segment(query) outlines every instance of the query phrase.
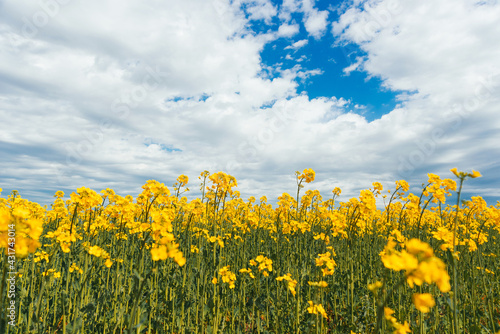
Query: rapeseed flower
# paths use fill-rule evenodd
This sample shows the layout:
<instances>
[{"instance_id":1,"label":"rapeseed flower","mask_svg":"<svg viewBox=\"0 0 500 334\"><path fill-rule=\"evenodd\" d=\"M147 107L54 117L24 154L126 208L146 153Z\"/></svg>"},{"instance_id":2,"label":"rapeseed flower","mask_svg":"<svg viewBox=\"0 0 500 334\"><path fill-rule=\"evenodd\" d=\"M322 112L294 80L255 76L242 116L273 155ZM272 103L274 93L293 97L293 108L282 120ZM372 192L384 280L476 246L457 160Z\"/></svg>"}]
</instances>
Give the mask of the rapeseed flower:
<instances>
[{"instance_id":1,"label":"rapeseed flower","mask_svg":"<svg viewBox=\"0 0 500 334\"><path fill-rule=\"evenodd\" d=\"M315 304L311 301L308 301L309 306L307 309L307 311L311 314L320 314L326 319L328 319L327 313L326 312L322 305L323 304Z\"/></svg>"},{"instance_id":2,"label":"rapeseed flower","mask_svg":"<svg viewBox=\"0 0 500 334\"><path fill-rule=\"evenodd\" d=\"M324 266L325 267L321 268L323 276L332 275L334 274L334 269L337 264L336 263L331 257L333 255L329 252L322 254L318 254L318 258L316 260L315 258L316 266L320 267Z\"/></svg>"},{"instance_id":3,"label":"rapeseed flower","mask_svg":"<svg viewBox=\"0 0 500 334\"><path fill-rule=\"evenodd\" d=\"M428 293L424 293L420 294L419 293L415 293L412 297L413 302L416 308L423 313L428 313L430 310L435 304L435 303L434 299L432 295Z\"/></svg>"},{"instance_id":4,"label":"rapeseed flower","mask_svg":"<svg viewBox=\"0 0 500 334\"><path fill-rule=\"evenodd\" d=\"M230 269L230 267L229 265L219 269L219 274L221 277L223 283L228 283L230 289L234 289L235 287L236 275L228 269Z\"/></svg>"},{"instance_id":5,"label":"rapeseed flower","mask_svg":"<svg viewBox=\"0 0 500 334\"><path fill-rule=\"evenodd\" d=\"M285 274L287 275L277 277L276 280L279 281L283 281L283 280L287 281L289 290L292 294L294 297L296 294L296 287L298 283L296 280L292 279L291 274L289 273Z\"/></svg>"}]
</instances>

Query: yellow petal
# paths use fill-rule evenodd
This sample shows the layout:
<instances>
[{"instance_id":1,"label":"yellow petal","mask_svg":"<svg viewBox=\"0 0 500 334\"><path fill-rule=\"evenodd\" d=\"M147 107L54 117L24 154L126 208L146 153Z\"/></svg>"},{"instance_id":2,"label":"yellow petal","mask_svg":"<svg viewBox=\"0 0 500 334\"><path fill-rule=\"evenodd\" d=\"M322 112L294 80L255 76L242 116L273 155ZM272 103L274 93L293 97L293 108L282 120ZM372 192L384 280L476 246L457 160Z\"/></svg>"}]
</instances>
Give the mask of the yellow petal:
<instances>
[{"instance_id":1,"label":"yellow petal","mask_svg":"<svg viewBox=\"0 0 500 334\"><path fill-rule=\"evenodd\" d=\"M473 169L472 174L469 174L470 177L473 178L481 177L482 176L479 171L474 171Z\"/></svg>"}]
</instances>

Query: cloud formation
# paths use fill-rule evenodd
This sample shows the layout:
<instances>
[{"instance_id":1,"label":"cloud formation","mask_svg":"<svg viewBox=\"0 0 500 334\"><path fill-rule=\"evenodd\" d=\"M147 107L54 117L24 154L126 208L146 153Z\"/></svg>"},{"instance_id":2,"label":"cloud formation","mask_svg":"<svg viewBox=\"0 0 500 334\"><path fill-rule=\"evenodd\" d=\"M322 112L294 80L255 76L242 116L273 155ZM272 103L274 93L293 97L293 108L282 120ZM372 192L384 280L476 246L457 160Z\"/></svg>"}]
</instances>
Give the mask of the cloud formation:
<instances>
[{"instance_id":1,"label":"cloud formation","mask_svg":"<svg viewBox=\"0 0 500 334\"><path fill-rule=\"evenodd\" d=\"M429 172L446 176L450 167L479 170L486 176L470 185L491 197L499 197L500 118L498 112L500 93L499 49L500 29L494 20L500 16L500 5L495 3L443 0L430 5L415 1L358 1L344 8L338 20L328 27L329 12L317 10L313 1L286 0L279 6L267 1L193 1L187 2L129 1L126 6L111 0L84 4L74 1L23 2L5 0L0 15L0 152L0 188L20 190L23 196L46 203L57 189L72 191L84 185L99 190L110 186L122 194L137 194L147 179L156 179L171 185L179 174L190 175L193 197L197 195L196 176L204 170L228 172L236 177L243 197L267 195L272 200L284 192L294 193L293 171L311 167L317 171L317 181L311 185L327 195L336 186L342 187L344 199L355 195L375 181L390 182L406 177L417 189ZM323 74L322 69L306 68L297 63L292 69L282 69L280 64L270 67L263 66L261 53L268 44L280 38L297 38L301 28L309 36L287 41L291 49L298 49L331 33L339 46L356 45L364 53L357 63L346 66L345 72L361 71L382 81L383 89L399 92L397 108L371 123L357 113L358 103L340 96L310 97L297 91L298 85ZM258 31L252 30L251 21L258 21L269 27ZM303 21L293 21L299 13Z\"/></svg>"}]
</instances>

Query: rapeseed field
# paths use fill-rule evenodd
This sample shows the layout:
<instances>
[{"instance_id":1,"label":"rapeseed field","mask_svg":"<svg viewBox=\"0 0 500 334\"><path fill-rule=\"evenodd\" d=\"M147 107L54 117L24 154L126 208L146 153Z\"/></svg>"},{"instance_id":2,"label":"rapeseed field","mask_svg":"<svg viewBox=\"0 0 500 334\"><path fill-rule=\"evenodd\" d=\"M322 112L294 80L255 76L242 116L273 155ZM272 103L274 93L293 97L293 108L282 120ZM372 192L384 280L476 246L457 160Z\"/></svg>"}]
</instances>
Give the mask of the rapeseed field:
<instances>
[{"instance_id":1,"label":"rapeseed field","mask_svg":"<svg viewBox=\"0 0 500 334\"><path fill-rule=\"evenodd\" d=\"M479 196L463 200L460 195L467 179L481 176L479 172L459 172L454 167L446 180L431 173L418 194L409 193L409 183L403 180L395 182L393 189L385 189L376 181L370 189L362 190L359 197L340 203L341 188L332 189L331 198L324 199L318 190L303 190L304 186L315 181L315 171L308 169L296 173L297 193L280 195L274 208L265 197L241 199L235 178L222 172L211 174L207 171L200 174L200 198L190 200L182 196L187 189L188 177L182 174L171 188L150 179L137 197L117 195L111 188L97 192L83 186L68 196L59 190L50 209L24 199L15 191L0 200L1 287L2 312L0 326L1 333L380 333L500 333L500 205L490 206ZM456 203L445 201L455 192ZM383 209L377 209L376 201L383 204Z\"/></svg>"}]
</instances>

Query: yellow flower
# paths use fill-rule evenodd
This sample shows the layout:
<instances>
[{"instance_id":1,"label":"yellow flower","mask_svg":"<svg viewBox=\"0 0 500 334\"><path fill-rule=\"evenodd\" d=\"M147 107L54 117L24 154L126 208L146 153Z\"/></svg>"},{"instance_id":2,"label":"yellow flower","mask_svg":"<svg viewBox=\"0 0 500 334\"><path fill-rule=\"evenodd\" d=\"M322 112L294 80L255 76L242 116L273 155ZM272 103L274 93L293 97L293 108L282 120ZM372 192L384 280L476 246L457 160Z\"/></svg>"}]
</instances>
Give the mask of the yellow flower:
<instances>
[{"instance_id":1,"label":"yellow flower","mask_svg":"<svg viewBox=\"0 0 500 334\"><path fill-rule=\"evenodd\" d=\"M229 270L230 266L229 265L219 269L219 275L221 275L222 281L229 284L229 288L231 289L235 288L236 275Z\"/></svg>"},{"instance_id":2,"label":"yellow flower","mask_svg":"<svg viewBox=\"0 0 500 334\"><path fill-rule=\"evenodd\" d=\"M295 297L296 293L296 289L295 289L298 282L295 280L292 280L288 281L288 288L294 297Z\"/></svg>"},{"instance_id":3,"label":"yellow flower","mask_svg":"<svg viewBox=\"0 0 500 334\"><path fill-rule=\"evenodd\" d=\"M456 167L449 170L456 176L460 178L461 176Z\"/></svg>"},{"instance_id":4,"label":"yellow flower","mask_svg":"<svg viewBox=\"0 0 500 334\"><path fill-rule=\"evenodd\" d=\"M108 268L110 268L113 263L109 258L105 261L105 266Z\"/></svg>"},{"instance_id":5,"label":"yellow flower","mask_svg":"<svg viewBox=\"0 0 500 334\"><path fill-rule=\"evenodd\" d=\"M417 309L423 313L425 313L429 312L431 307L435 306L435 301L432 295L428 293L426 293L420 294L416 293L412 295L413 302L414 304Z\"/></svg>"},{"instance_id":6,"label":"yellow flower","mask_svg":"<svg viewBox=\"0 0 500 334\"><path fill-rule=\"evenodd\" d=\"M49 262L49 255L45 251L41 251L34 254L34 262L36 263L41 261L44 260L48 262Z\"/></svg>"},{"instance_id":7,"label":"yellow flower","mask_svg":"<svg viewBox=\"0 0 500 334\"><path fill-rule=\"evenodd\" d=\"M251 269L242 268L244 269L240 269L239 272L242 273L246 273L253 279L256 277L253 274Z\"/></svg>"},{"instance_id":8,"label":"yellow flower","mask_svg":"<svg viewBox=\"0 0 500 334\"><path fill-rule=\"evenodd\" d=\"M400 323L395 324L395 326L396 330L392 333L395 334L402 334L411 333L411 331L409 325L407 321L405 321L404 325L398 324Z\"/></svg>"},{"instance_id":9,"label":"yellow flower","mask_svg":"<svg viewBox=\"0 0 500 334\"><path fill-rule=\"evenodd\" d=\"M288 281L288 288L294 297L296 294L296 290L295 288L298 283L297 281L292 279L290 273L285 274L287 275L277 277L276 280L279 281L285 280Z\"/></svg>"},{"instance_id":10,"label":"yellow flower","mask_svg":"<svg viewBox=\"0 0 500 334\"><path fill-rule=\"evenodd\" d=\"M396 185L399 189L400 186L402 190L406 192L407 191L409 190L409 184L404 180L398 180L400 181L396 181Z\"/></svg>"},{"instance_id":11,"label":"yellow flower","mask_svg":"<svg viewBox=\"0 0 500 334\"><path fill-rule=\"evenodd\" d=\"M318 304L317 306L316 304L317 311L326 319L328 319L327 314L325 310L322 305L323 304Z\"/></svg>"},{"instance_id":12,"label":"yellow flower","mask_svg":"<svg viewBox=\"0 0 500 334\"><path fill-rule=\"evenodd\" d=\"M89 254L97 257L101 257L102 253L103 253L103 249L102 249L98 246L91 246L88 251Z\"/></svg>"},{"instance_id":13,"label":"yellow flower","mask_svg":"<svg viewBox=\"0 0 500 334\"><path fill-rule=\"evenodd\" d=\"M328 319L327 315L325 310L321 304L315 304L311 301L308 301L309 305L310 305L307 309L307 311L311 314L320 314L326 319Z\"/></svg>"},{"instance_id":14,"label":"yellow flower","mask_svg":"<svg viewBox=\"0 0 500 334\"><path fill-rule=\"evenodd\" d=\"M169 255L170 257L174 259L174 260L178 265L182 267L186 262L186 260L183 256L183 253L181 252L176 249L172 251L171 252Z\"/></svg>"},{"instance_id":15,"label":"yellow flower","mask_svg":"<svg viewBox=\"0 0 500 334\"><path fill-rule=\"evenodd\" d=\"M42 276L47 276L51 274L52 274L54 278L59 278L61 277L61 273L56 271L53 269L49 269L49 270L42 272Z\"/></svg>"},{"instance_id":16,"label":"yellow flower","mask_svg":"<svg viewBox=\"0 0 500 334\"><path fill-rule=\"evenodd\" d=\"M220 237L218 237L217 240L218 243L221 248L224 248L224 243Z\"/></svg>"},{"instance_id":17,"label":"yellow flower","mask_svg":"<svg viewBox=\"0 0 500 334\"><path fill-rule=\"evenodd\" d=\"M332 275L334 274L334 269L337 264L336 263L331 257L333 255L329 252L322 254L318 254L318 258L316 260L315 258L316 266L320 267L325 266L322 270L323 276Z\"/></svg>"},{"instance_id":18,"label":"yellow flower","mask_svg":"<svg viewBox=\"0 0 500 334\"><path fill-rule=\"evenodd\" d=\"M299 182L304 181L307 183L314 181L315 177L315 171L309 168L310 169L304 169L304 170L301 175L299 172L296 172Z\"/></svg>"},{"instance_id":19,"label":"yellow flower","mask_svg":"<svg viewBox=\"0 0 500 334\"><path fill-rule=\"evenodd\" d=\"M180 175L177 179L177 180L179 183L179 187L181 187L187 184L189 179L188 176L184 175Z\"/></svg>"},{"instance_id":20,"label":"yellow flower","mask_svg":"<svg viewBox=\"0 0 500 334\"><path fill-rule=\"evenodd\" d=\"M212 284L215 284L213 285L217 284L218 281L216 277L215 276L212 280Z\"/></svg>"},{"instance_id":21,"label":"yellow flower","mask_svg":"<svg viewBox=\"0 0 500 334\"><path fill-rule=\"evenodd\" d=\"M151 253L153 262L154 261L163 260L167 259L168 255L166 246L164 245L160 245L159 247L151 248Z\"/></svg>"},{"instance_id":22,"label":"yellow flower","mask_svg":"<svg viewBox=\"0 0 500 334\"><path fill-rule=\"evenodd\" d=\"M413 238L406 243L406 248L409 253L416 256L422 253L423 253L424 258L429 258L433 256L433 251L429 244L423 242L418 239Z\"/></svg>"},{"instance_id":23,"label":"yellow flower","mask_svg":"<svg viewBox=\"0 0 500 334\"><path fill-rule=\"evenodd\" d=\"M315 282L309 281L308 280L308 284L311 286L321 287L324 288L328 286L328 283L324 281Z\"/></svg>"},{"instance_id":24,"label":"yellow flower","mask_svg":"<svg viewBox=\"0 0 500 334\"><path fill-rule=\"evenodd\" d=\"M315 312L314 303L312 301L308 301L309 305L310 305L307 309L308 312L312 314L317 312Z\"/></svg>"},{"instance_id":25,"label":"yellow flower","mask_svg":"<svg viewBox=\"0 0 500 334\"><path fill-rule=\"evenodd\" d=\"M458 172L457 168L454 168L450 170L454 175L461 179L465 178L466 177L475 178L483 176L479 173L481 172L475 171L473 169L472 173L460 172Z\"/></svg>"},{"instance_id":26,"label":"yellow flower","mask_svg":"<svg viewBox=\"0 0 500 334\"><path fill-rule=\"evenodd\" d=\"M392 308L384 307L384 316L386 320L392 321L396 321L396 320L392 315L394 314L394 310L390 309Z\"/></svg>"},{"instance_id":27,"label":"yellow flower","mask_svg":"<svg viewBox=\"0 0 500 334\"><path fill-rule=\"evenodd\" d=\"M477 268L476 266L477 269L482 270L484 269L485 272L490 274L494 275L494 272L486 268L483 268L478 266Z\"/></svg>"},{"instance_id":28,"label":"yellow flower","mask_svg":"<svg viewBox=\"0 0 500 334\"><path fill-rule=\"evenodd\" d=\"M376 283L368 284L368 289L373 292L377 291L379 289L383 286L382 282L378 281L374 282Z\"/></svg>"},{"instance_id":29,"label":"yellow flower","mask_svg":"<svg viewBox=\"0 0 500 334\"><path fill-rule=\"evenodd\" d=\"M410 271L418 267L418 259L413 256L405 251L400 252L399 254L395 253L388 255L382 255L382 261L385 267L397 271L405 270Z\"/></svg>"},{"instance_id":30,"label":"yellow flower","mask_svg":"<svg viewBox=\"0 0 500 334\"><path fill-rule=\"evenodd\" d=\"M482 176L479 171L474 171L473 169L472 174L470 174L468 175L472 178L482 177Z\"/></svg>"},{"instance_id":31,"label":"yellow flower","mask_svg":"<svg viewBox=\"0 0 500 334\"><path fill-rule=\"evenodd\" d=\"M289 274L283 275L285 276L280 276L275 279L278 281L287 280L288 282L291 278L291 274L287 273Z\"/></svg>"},{"instance_id":32,"label":"yellow flower","mask_svg":"<svg viewBox=\"0 0 500 334\"><path fill-rule=\"evenodd\" d=\"M444 242L440 247L442 250L451 249L453 248L452 242L453 238L453 232L448 230L444 227L439 227L436 232L432 232L432 234L435 239L444 241Z\"/></svg>"},{"instance_id":33,"label":"yellow flower","mask_svg":"<svg viewBox=\"0 0 500 334\"><path fill-rule=\"evenodd\" d=\"M69 272L77 271L78 273L83 274L83 270L80 268L74 263L73 262L69 269Z\"/></svg>"},{"instance_id":34,"label":"yellow flower","mask_svg":"<svg viewBox=\"0 0 500 334\"><path fill-rule=\"evenodd\" d=\"M252 259L249 261L250 265L254 266L258 266L258 269L260 273L261 271L263 275L267 277L269 276L269 272L272 272L272 260L262 255L260 255L255 258L255 260Z\"/></svg>"},{"instance_id":35,"label":"yellow flower","mask_svg":"<svg viewBox=\"0 0 500 334\"><path fill-rule=\"evenodd\" d=\"M61 250L65 253L69 253L70 251L70 247L69 249L70 244L64 243L60 243Z\"/></svg>"},{"instance_id":36,"label":"yellow flower","mask_svg":"<svg viewBox=\"0 0 500 334\"><path fill-rule=\"evenodd\" d=\"M421 286L423 282L431 283L435 283L442 292L447 292L451 289L449 281L451 280L446 270L446 266L443 261L436 257L432 257L426 261L421 262L416 270L410 273L407 277L407 283L413 288L414 284Z\"/></svg>"},{"instance_id":37,"label":"yellow flower","mask_svg":"<svg viewBox=\"0 0 500 334\"><path fill-rule=\"evenodd\" d=\"M383 188L382 184L378 182L375 182L371 185L373 185L375 193L380 194L380 193L383 189Z\"/></svg>"}]
</instances>

